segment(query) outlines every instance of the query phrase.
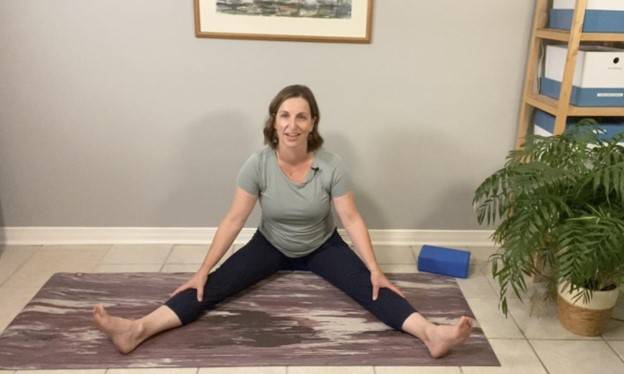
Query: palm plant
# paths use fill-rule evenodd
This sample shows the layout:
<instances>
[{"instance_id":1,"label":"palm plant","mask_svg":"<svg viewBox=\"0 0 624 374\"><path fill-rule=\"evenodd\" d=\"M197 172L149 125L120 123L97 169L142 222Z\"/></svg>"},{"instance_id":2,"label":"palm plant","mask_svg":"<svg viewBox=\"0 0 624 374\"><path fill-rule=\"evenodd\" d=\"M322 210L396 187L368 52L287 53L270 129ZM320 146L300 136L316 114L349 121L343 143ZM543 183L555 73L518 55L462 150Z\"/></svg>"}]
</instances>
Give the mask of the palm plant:
<instances>
[{"instance_id":1,"label":"palm plant","mask_svg":"<svg viewBox=\"0 0 624 374\"><path fill-rule=\"evenodd\" d=\"M526 276L542 275L553 290L560 284L568 285L576 298L591 299L593 291L612 288L624 283L624 146L617 144L624 139L624 133L609 140L601 140L597 126L584 124L570 129L562 135L549 137L529 136L523 149L510 151L504 167L485 179L475 192L474 201L479 224L498 224L492 237L499 248L490 258L492 275L500 285L500 307L504 314L508 313L507 294L510 288L519 299L527 291ZM550 269L544 275L542 269Z\"/></svg>"}]
</instances>

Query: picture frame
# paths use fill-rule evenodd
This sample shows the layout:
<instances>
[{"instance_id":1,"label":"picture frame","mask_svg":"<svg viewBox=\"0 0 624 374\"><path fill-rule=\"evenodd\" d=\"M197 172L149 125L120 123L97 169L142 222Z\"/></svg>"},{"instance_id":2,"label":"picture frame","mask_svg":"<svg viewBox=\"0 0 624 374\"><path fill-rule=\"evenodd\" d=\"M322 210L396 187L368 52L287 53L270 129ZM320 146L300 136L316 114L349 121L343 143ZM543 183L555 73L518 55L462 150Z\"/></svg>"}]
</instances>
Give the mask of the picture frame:
<instances>
[{"instance_id":1,"label":"picture frame","mask_svg":"<svg viewBox=\"0 0 624 374\"><path fill-rule=\"evenodd\" d=\"M195 32L196 37L209 38L268 40L317 42L360 43L371 43L373 0L194 0Z\"/></svg>"}]
</instances>

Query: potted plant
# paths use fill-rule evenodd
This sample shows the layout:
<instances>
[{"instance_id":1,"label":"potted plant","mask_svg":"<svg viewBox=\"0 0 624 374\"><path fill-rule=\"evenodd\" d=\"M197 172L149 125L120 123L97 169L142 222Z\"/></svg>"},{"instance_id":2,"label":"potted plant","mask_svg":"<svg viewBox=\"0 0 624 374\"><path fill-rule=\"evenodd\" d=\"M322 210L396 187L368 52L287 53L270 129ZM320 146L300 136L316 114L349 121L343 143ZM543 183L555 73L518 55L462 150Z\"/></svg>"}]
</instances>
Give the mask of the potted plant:
<instances>
[{"instance_id":1,"label":"potted plant","mask_svg":"<svg viewBox=\"0 0 624 374\"><path fill-rule=\"evenodd\" d=\"M527 277L543 277L554 296L557 292L559 320L566 328L580 335L599 335L615 304L619 286L624 282L624 146L618 143L624 140L624 133L604 141L598 126L581 122L576 126L571 126L563 135L547 137L533 135L528 137L524 147L510 152L503 167L484 180L474 193L474 202L479 224L497 224L492 238L499 248L490 258L492 275L500 285L500 307L506 316L508 312L507 294L510 290L520 298L527 292ZM600 307L593 306L591 301L605 304Z\"/></svg>"}]
</instances>

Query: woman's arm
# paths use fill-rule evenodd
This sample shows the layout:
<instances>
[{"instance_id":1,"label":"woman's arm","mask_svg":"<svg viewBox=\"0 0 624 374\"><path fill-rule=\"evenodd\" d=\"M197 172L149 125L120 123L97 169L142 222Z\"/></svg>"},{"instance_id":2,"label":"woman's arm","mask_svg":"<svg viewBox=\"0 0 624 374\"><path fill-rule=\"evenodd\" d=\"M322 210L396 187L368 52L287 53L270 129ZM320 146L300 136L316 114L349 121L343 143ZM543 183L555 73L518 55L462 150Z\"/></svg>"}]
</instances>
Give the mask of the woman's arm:
<instances>
[{"instance_id":1,"label":"woman's arm","mask_svg":"<svg viewBox=\"0 0 624 374\"><path fill-rule=\"evenodd\" d=\"M343 225L350 237L356 250L371 273L371 282L373 289L372 299L376 300L378 295L379 289L385 287L391 289L401 296L405 297L401 291L387 279L378 264L373 251L370 237L365 223L357 210L352 192L348 193L339 197L333 198L334 207Z\"/></svg>"},{"instance_id":2,"label":"woman's arm","mask_svg":"<svg viewBox=\"0 0 624 374\"><path fill-rule=\"evenodd\" d=\"M182 291L188 289L193 288L197 290L197 300L202 302L203 298L204 286L211 270L223 256L234 240L244 225L249 215L253 209L257 200L256 196L250 194L241 188L237 187L232 204L228 212L221 222L219 226L205 258L200 268L192 278L172 292L171 297Z\"/></svg>"},{"instance_id":3,"label":"woman's arm","mask_svg":"<svg viewBox=\"0 0 624 374\"><path fill-rule=\"evenodd\" d=\"M352 191L347 194L334 198L333 201L335 209L355 248L358 253L371 273L381 271L374 254L370 237L365 223L356 207Z\"/></svg>"},{"instance_id":4,"label":"woman's arm","mask_svg":"<svg viewBox=\"0 0 624 374\"><path fill-rule=\"evenodd\" d=\"M253 209L257 201L257 197L250 194L241 188L237 186L235 193L230 209L219 225L217 231L206 256L198 272L207 275L223 256L230 247L232 243L243 227L246 221Z\"/></svg>"}]
</instances>

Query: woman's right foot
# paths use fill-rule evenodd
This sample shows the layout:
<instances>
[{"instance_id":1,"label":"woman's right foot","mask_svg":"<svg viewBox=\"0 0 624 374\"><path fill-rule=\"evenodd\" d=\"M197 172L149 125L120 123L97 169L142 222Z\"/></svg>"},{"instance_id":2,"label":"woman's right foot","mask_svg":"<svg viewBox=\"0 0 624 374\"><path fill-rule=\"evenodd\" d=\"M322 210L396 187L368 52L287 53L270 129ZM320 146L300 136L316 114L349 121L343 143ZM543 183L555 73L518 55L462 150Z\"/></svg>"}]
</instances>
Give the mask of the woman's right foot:
<instances>
[{"instance_id":1,"label":"woman's right foot","mask_svg":"<svg viewBox=\"0 0 624 374\"><path fill-rule=\"evenodd\" d=\"M96 326L110 338L115 346L121 353L126 354L134 350L142 341L142 337L144 328L141 322L112 316L106 311L103 305L99 304L93 308L93 316Z\"/></svg>"},{"instance_id":2,"label":"woman's right foot","mask_svg":"<svg viewBox=\"0 0 624 374\"><path fill-rule=\"evenodd\" d=\"M427 331L427 338L424 342L433 358L438 358L443 356L449 352L454 347L462 343L470 336L473 326L473 320L463 315L455 325L431 325Z\"/></svg>"}]
</instances>

